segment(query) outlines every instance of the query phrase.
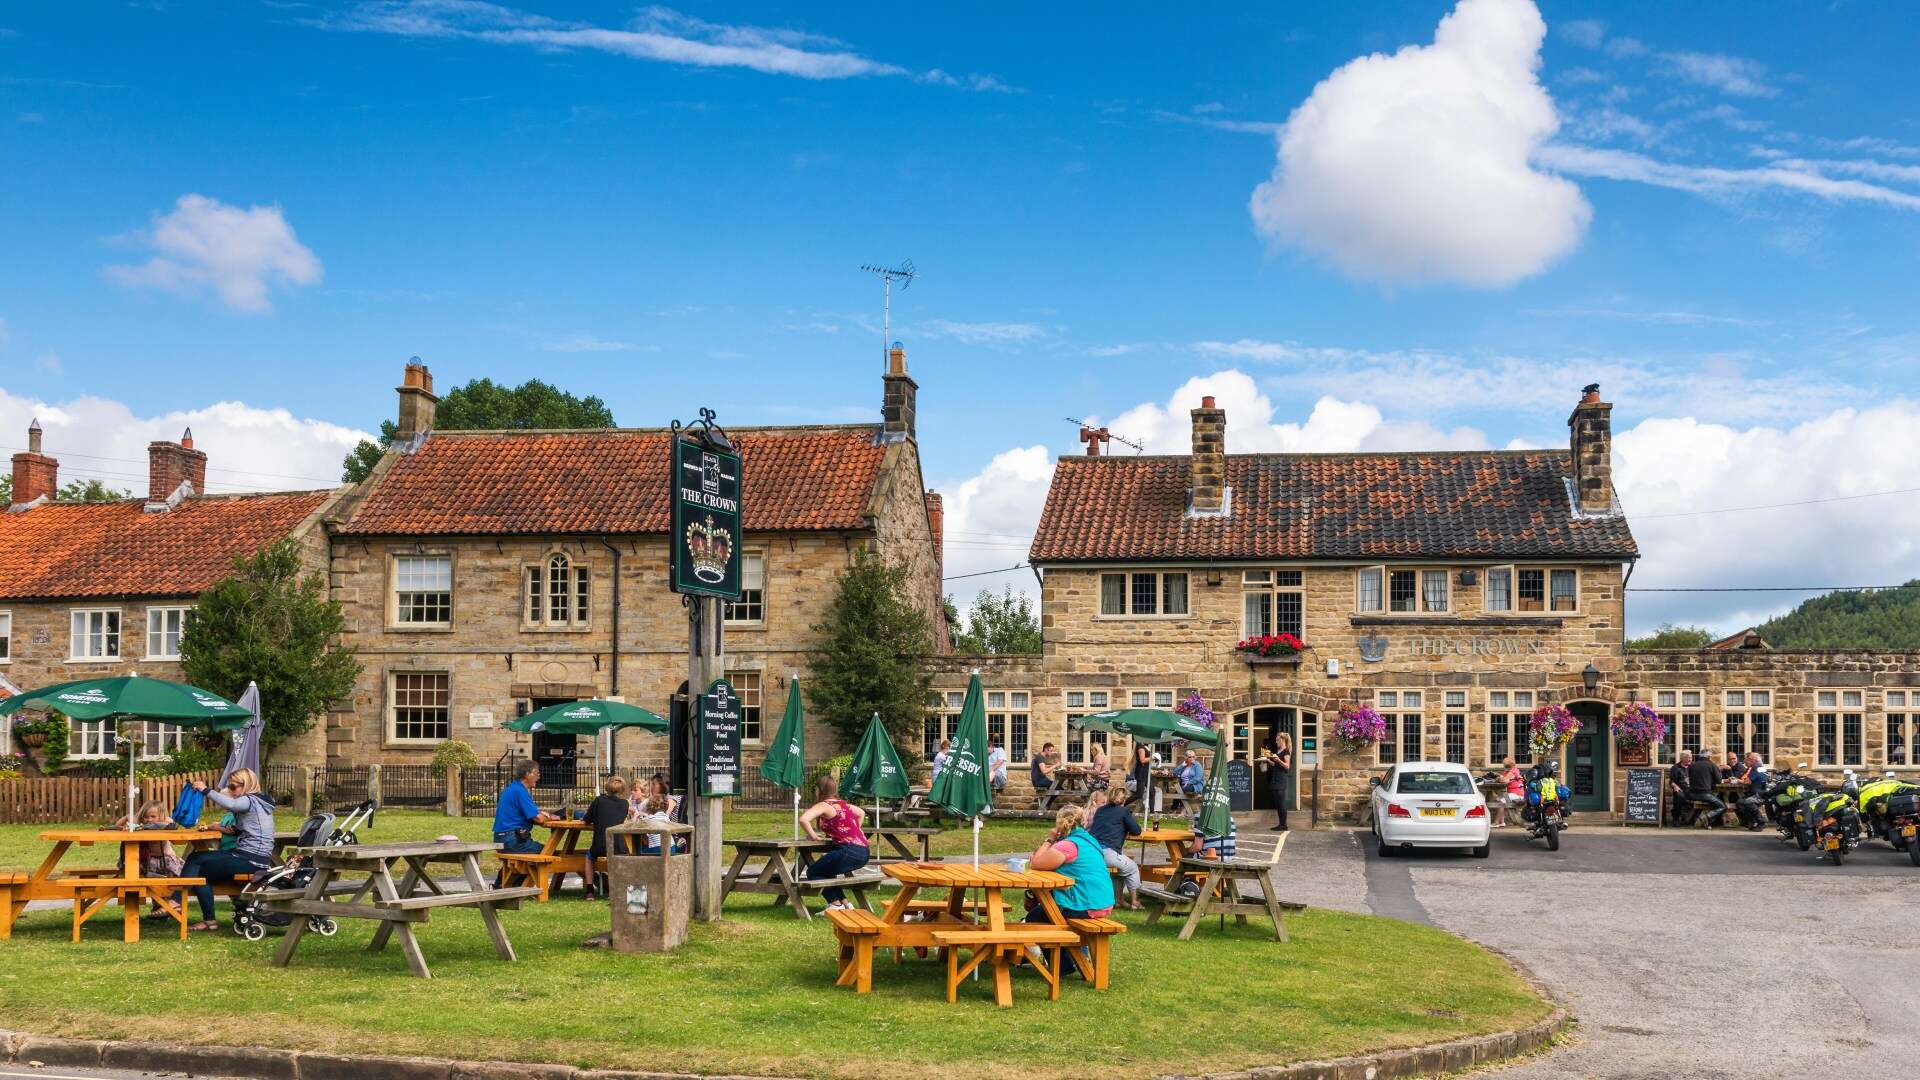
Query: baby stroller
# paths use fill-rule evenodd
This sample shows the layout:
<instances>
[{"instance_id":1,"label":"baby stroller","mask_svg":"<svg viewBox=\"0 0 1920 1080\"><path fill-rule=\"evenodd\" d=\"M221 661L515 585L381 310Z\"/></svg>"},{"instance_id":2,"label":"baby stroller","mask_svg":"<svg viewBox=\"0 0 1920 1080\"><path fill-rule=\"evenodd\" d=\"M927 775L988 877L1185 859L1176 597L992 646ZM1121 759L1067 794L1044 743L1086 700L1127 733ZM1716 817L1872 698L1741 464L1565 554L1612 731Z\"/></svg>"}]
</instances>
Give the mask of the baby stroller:
<instances>
[{"instance_id":1,"label":"baby stroller","mask_svg":"<svg viewBox=\"0 0 1920 1080\"><path fill-rule=\"evenodd\" d=\"M278 866L254 875L234 899L234 932L250 941L263 940L268 927L283 927L291 923L291 916L267 910L260 899L261 894L275 890L304 889L311 881L316 871L309 860L296 854ZM357 805L336 825L335 814L315 813L305 821L294 844L295 848L343 846L357 843L357 830L362 827L371 827L377 807L371 799ZM308 930L331 937L339 929L334 919L324 916L308 916Z\"/></svg>"}]
</instances>

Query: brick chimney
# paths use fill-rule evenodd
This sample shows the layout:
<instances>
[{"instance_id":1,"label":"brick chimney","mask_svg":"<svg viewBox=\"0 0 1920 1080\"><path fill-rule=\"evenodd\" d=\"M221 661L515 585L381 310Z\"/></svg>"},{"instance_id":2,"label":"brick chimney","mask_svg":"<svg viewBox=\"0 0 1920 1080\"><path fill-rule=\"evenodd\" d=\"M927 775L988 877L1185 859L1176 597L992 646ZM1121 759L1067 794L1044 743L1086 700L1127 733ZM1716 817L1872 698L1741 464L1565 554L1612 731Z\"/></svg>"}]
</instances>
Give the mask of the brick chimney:
<instances>
[{"instance_id":1,"label":"brick chimney","mask_svg":"<svg viewBox=\"0 0 1920 1080\"><path fill-rule=\"evenodd\" d=\"M1219 515L1226 512L1225 461L1225 412L1216 406L1214 396L1204 396L1200 407L1191 411L1191 442L1189 502L1189 513L1196 515Z\"/></svg>"},{"instance_id":2,"label":"brick chimney","mask_svg":"<svg viewBox=\"0 0 1920 1080\"><path fill-rule=\"evenodd\" d=\"M435 411L439 399L433 392L433 381L429 368L415 355L405 366L402 384L396 388L399 396L396 440L404 442L431 431L434 425Z\"/></svg>"},{"instance_id":3,"label":"brick chimney","mask_svg":"<svg viewBox=\"0 0 1920 1080\"><path fill-rule=\"evenodd\" d=\"M49 499L55 497L58 487L58 459L42 454L42 430L36 418L28 429L28 450L12 457L12 506L22 508L43 496Z\"/></svg>"},{"instance_id":4,"label":"brick chimney","mask_svg":"<svg viewBox=\"0 0 1920 1080\"><path fill-rule=\"evenodd\" d=\"M1615 509L1611 484L1611 404L1601 401L1598 383L1583 387L1583 396L1569 417L1571 468L1578 508L1583 513L1607 514Z\"/></svg>"},{"instance_id":5,"label":"brick chimney","mask_svg":"<svg viewBox=\"0 0 1920 1080\"><path fill-rule=\"evenodd\" d=\"M1082 425L1079 434L1079 438L1086 446L1086 456L1097 457L1101 455L1103 446L1110 438L1110 430L1104 427L1095 429Z\"/></svg>"},{"instance_id":6,"label":"brick chimney","mask_svg":"<svg viewBox=\"0 0 1920 1080\"><path fill-rule=\"evenodd\" d=\"M905 350L901 342L895 341L888 350L888 367L883 379L883 437L889 441L914 438L917 384L907 373Z\"/></svg>"},{"instance_id":7,"label":"brick chimney","mask_svg":"<svg viewBox=\"0 0 1920 1080\"><path fill-rule=\"evenodd\" d=\"M175 495L183 484L190 484L193 494L204 494L206 489L207 454L194 449L191 428L185 430L179 442L156 441L149 444L149 490L146 507L161 510L170 509Z\"/></svg>"},{"instance_id":8,"label":"brick chimney","mask_svg":"<svg viewBox=\"0 0 1920 1080\"><path fill-rule=\"evenodd\" d=\"M924 495L936 565L942 561L943 541L943 497L937 492L928 489Z\"/></svg>"}]
</instances>

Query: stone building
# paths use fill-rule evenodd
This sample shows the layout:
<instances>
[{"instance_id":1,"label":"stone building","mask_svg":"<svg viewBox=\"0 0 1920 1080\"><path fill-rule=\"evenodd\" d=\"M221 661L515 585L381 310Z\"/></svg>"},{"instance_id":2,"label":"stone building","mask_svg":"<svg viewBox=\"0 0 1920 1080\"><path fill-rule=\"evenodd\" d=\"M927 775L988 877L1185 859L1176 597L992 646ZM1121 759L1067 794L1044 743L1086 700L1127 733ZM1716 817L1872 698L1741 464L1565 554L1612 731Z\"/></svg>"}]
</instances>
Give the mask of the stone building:
<instances>
[{"instance_id":1,"label":"stone building","mask_svg":"<svg viewBox=\"0 0 1920 1080\"><path fill-rule=\"evenodd\" d=\"M426 761L444 738L468 741L485 763L531 751L557 777L571 775L576 754L591 755L586 739L510 733L500 725L517 714L575 698L616 697L665 713L687 678L687 618L679 597L668 590L669 432L659 428L576 431L435 431L432 375L411 364L399 389L398 438L371 473L327 517L333 593L347 609L347 640L365 666L351 702L326 718L327 761L337 765ZM745 756L749 773L784 708L794 674L804 672L838 579L860 549L907 566L914 597L940 630L940 497L924 489L914 427L915 385L898 345L891 353L879 423L725 429L741 454L744 477L744 595L725 607L726 670L746 705ZM626 735L612 749L617 765L654 767L667 760L665 739ZM833 753L829 731L810 732L810 757Z\"/></svg>"},{"instance_id":2,"label":"stone building","mask_svg":"<svg viewBox=\"0 0 1920 1080\"><path fill-rule=\"evenodd\" d=\"M1620 813L1626 766L1608 728L1615 708L1645 700L1671 719L1670 743L1650 755L1664 761L1676 745L1713 750L1757 748L1775 760L1837 768L1910 764L1914 716L1920 713L1920 657L1913 654L1799 654L1724 648L1688 654L1627 652L1624 591L1639 553L1610 482L1610 408L1590 386L1570 414L1568 450L1323 454L1226 454L1224 413L1208 398L1193 412L1190 455L1107 457L1097 451L1059 461L1029 557L1041 581L1042 655L982 661L990 715L998 695L1011 752L1018 760L1052 740L1070 762L1088 759L1105 736L1069 729L1068 717L1115 707L1168 707L1197 691L1225 723L1232 755L1247 759L1278 731L1292 735L1299 759L1289 803L1337 817L1362 809L1368 778L1395 761L1448 759L1488 767L1510 753L1527 761L1526 719L1540 704L1563 703L1581 722L1564 761L1576 810ZM1339 753L1328 733L1341 708L1370 704L1388 721L1389 737L1360 753ZM937 665L929 740L950 725L968 664ZM1241 639L1284 632L1306 642L1300 655L1276 661L1235 650ZM1264 782L1256 782L1256 806L1269 800Z\"/></svg>"},{"instance_id":3,"label":"stone building","mask_svg":"<svg viewBox=\"0 0 1920 1080\"><path fill-rule=\"evenodd\" d=\"M329 490L240 495L206 494L207 453L196 448L190 429L177 442L157 441L149 445L149 489L145 496L98 503L57 502L58 458L43 452L43 433L36 421L28 431L28 449L12 457L13 502L0 511L0 675L19 688L30 689L67 681L133 673L180 679L179 640L199 593L230 574L233 562L287 536L297 537L316 571L325 565L326 540L318 524L339 493ZM70 732L69 760L113 757L113 736L104 722L77 722ZM150 725L143 753L159 757L179 747L183 736L177 727ZM11 750L10 719L0 718L0 750ZM289 753L315 755L320 744L288 747Z\"/></svg>"}]
</instances>

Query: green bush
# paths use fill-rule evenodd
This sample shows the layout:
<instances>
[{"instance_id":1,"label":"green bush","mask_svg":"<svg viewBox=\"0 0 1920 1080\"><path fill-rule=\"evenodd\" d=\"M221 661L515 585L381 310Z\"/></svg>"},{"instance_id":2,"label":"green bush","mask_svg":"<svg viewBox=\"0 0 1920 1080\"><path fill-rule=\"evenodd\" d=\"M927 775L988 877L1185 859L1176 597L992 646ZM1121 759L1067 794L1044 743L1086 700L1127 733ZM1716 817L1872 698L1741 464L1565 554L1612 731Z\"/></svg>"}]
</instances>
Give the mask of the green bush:
<instances>
[{"instance_id":1,"label":"green bush","mask_svg":"<svg viewBox=\"0 0 1920 1080\"><path fill-rule=\"evenodd\" d=\"M443 774L450 767L472 768L478 764L478 757L471 745L462 741L450 739L440 743L433 755L431 763L436 773Z\"/></svg>"}]
</instances>

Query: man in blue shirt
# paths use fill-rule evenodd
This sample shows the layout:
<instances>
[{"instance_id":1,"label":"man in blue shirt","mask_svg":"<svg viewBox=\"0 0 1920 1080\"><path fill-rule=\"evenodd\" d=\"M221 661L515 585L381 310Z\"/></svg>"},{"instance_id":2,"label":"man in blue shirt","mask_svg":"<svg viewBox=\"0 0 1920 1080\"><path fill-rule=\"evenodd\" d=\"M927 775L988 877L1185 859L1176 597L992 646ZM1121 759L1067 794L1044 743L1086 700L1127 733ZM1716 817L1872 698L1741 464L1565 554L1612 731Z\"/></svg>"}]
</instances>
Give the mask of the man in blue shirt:
<instances>
[{"instance_id":1,"label":"man in blue shirt","mask_svg":"<svg viewBox=\"0 0 1920 1080\"><path fill-rule=\"evenodd\" d=\"M493 840L505 853L530 854L541 852L542 844L533 838L531 830L534 825L554 820L554 816L537 809L531 790L539 780L539 766L532 760L522 760L515 769L516 779L504 788L499 798L493 825Z\"/></svg>"}]
</instances>

